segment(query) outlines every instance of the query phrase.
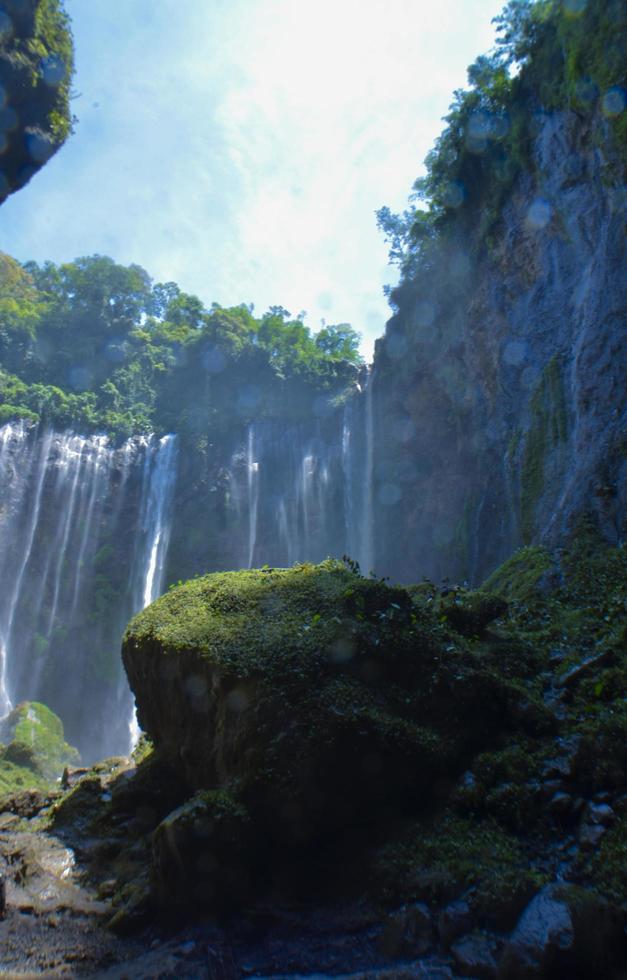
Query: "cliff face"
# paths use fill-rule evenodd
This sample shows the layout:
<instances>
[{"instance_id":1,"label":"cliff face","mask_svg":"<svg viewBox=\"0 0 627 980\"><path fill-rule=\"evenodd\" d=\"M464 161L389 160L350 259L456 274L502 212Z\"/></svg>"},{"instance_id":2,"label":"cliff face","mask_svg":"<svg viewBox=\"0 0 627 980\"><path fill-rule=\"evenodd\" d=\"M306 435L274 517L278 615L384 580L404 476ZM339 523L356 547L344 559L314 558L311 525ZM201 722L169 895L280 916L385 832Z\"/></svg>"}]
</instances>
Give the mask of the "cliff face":
<instances>
[{"instance_id":1,"label":"cliff face","mask_svg":"<svg viewBox=\"0 0 627 980\"><path fill-rule=\"evenodd\" d=\"M400 286L393 297L398 309L377 349L374 372L376 435L375 500L380 504L376 543L377 567L402 579L447 575L479 581L523 542L559 543L580 514L591 513L607 540L618 543L625 535L627 495L627 279L624 264L626 201L621 163L603 119L584 124L577 113L565 111L539 116L530 166L520 172L495 228L488 236L459 219L439 247L429 269Z\"/></svg>"},{"instance_id":2,"label":"cliff face","mask_svg":"<svg viewBox=\"0 0 627 980\"><path fill-rule=\"evenodd\" d=\"M57 0L5 0L0 11L0 203L28 182L31 178L63 144L71 129L71 115L69 109L69 94L73 65L73 46L67 18Z\"/></svg>"}]
</instances>

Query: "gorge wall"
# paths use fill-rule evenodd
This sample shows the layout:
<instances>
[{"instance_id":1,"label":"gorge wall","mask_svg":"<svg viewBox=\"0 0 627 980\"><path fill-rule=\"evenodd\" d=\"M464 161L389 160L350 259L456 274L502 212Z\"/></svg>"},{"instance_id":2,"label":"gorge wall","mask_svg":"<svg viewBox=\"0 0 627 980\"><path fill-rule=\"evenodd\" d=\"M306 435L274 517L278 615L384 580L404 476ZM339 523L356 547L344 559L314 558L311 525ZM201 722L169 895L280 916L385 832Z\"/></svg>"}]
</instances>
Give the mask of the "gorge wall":
<instances>
[{"instance_id":1,"label":"gorge wall","mask_svg":"<svg viewBox=\"0 0 627 980\"><path fill-rule=\"evenodd\" d=\"M311 399L309 416L301 410L247 420L231 406L250 386L222 378L227 423L174 437L134 437L117 445L105 437L60 433L29 420L7 424L0 432L2 576L8 584L0 603L4 699L42 698L63 718L69 738L89 758L127 750L133 721L132 700L119 661L119 643L126 621L171 583L211 570L284 565L348 554L365 572L406 582L428 577L478 583L523 543L559 544L580 515L589 514L610 543L624 541L627 497L627 330L627 282L624 275L625 189L606 179L613 157L602 153L574 113L555 113L540 119L535 140L536 176L521 174L488 247L480 247L463 226L452 231L429 273L404 282L393 296L398 309L378 344L371 373L355 371L341 398L336 391ZM265 380L263 399L275 397L272 380Z\"/></svg>"},{"instance_id":2,"label":"gorge wall","mask_svg":"<svg viewBox=\"0 0 627 980\"><path fill-rule=\"evenodd\" d=\"M605 120L586 125L576 112L545 113L537 119L531 169L520 173L505 204L498 227L489 238L475 226L454 225L428 272L403 283L393 295L398 309L377 348L374 384L376 430L377 568L405 580L424 574L438 579L446 575L478 583L517 547L534 541L558 544L578 516L589 511L609 541L624 541L627 517L627 277L625 273L626 198L622 167Z\"/></svg>"},{"instance_id":3,"label":"gorge wall","mask_svg":"<svg viewBox=\"0 0 627 980\"><path fill-rule=\"evenodd\" d=\"M520 545L542 542L558 548L581 515L590 515L609 543L623 543L627 521L627 279L623 262L627 213L624 73L627 20L622 6L609 0L570 17L562 5L534 5L526 27L533 27L526 54L510 42L522 69L512 78L502 63L478 59L473 91L460 95L430 168L432 211L410 214L403 233L409 250L399 286L390 294L394 312L368 371L359 367L354 332L344 324L311 335L302 321L276 306L256 320L249 307L207 309L172 283L153 283L145 270L96 255L57 267L0 259L0 427L1 708L30 697L43 700L63 718L68 739L89 759L126 751L134 728L133 705L118 653L127 620L172 583L212 570L275 566L348 555L363 571L402 582L449 577L477 585ZM587 17L602 38L600 67L586 64L592 34ZM38 31L64 25L35 17L37 5L18 4ZM14 64L7 46L13 27L0 44L0 66ZM550 16L535 24L532 11L547 9Z\"/></svg>"}]
</instances>

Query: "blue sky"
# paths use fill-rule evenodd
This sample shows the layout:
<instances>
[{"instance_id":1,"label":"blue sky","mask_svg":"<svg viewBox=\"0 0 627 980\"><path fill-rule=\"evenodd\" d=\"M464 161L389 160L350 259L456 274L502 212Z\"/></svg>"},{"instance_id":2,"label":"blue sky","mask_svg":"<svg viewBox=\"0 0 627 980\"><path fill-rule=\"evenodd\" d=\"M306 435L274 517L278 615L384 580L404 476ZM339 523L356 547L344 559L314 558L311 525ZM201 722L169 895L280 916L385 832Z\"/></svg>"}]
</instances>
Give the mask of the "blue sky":
<instances>
[{"instance_id":1,"label":"blue sky","mask_svg":"<svg viewBox=\"0 0 627 980\"><path fill-rule=\"evenodd\" d=\"M349 322L362 333L367 358L390 313L381 286L396 280L373 212L384 204L401 211L425 156L439 132L454 89L465 85L465 67L494 43L491 21L503 4L487 0L265 0L65 0L73 21L77 52L74 111L79 120L70 141L24 190L10 199L0 210L0 248L20 259L65 261L98 251L122 263L138 262L158 281L174 280L208 304L254 303L257 314L278 303L295 314L307 310L306 323L315 331L321 322Z\"/></svg>"}]
</instances>

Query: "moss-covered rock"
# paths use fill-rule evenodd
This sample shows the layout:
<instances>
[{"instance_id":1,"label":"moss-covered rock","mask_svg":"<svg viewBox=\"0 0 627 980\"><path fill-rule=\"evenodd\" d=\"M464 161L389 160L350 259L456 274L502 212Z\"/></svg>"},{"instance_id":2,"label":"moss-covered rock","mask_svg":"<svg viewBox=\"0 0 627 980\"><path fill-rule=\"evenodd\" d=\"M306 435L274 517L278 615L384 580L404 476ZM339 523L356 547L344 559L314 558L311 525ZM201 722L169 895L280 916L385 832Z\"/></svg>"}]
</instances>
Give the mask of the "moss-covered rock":
<instances>
[{"instance_id":1,"label":"moss-covered rock","mask_svg":"<svg viewBox=\"0 0 627 980\"><path fill-rule=\"evenodd\" d=\"M223 791L201 791L171 813L158 825L153 838L153 884L159 904L169 907L193 904L224 909L233 904L241 905L251 893L250 875L252 834L250 817L244 808Z\"/></svg>"},{"instance_id":2,"label":"moss-covered rock","mask_svg":"<svg viewBox=\"0 0 627 980\"><path fill-rule=\"evenodd\" d=\"M449 590L446 595L440 602L440 610L450 624L461 634L467 636L479 636L485 633L487 626L495 620L504 616L507 612L507 602L500 596L484 591L471 591L464 589Z\"/></svg>"},{"instance_id":3,"label":"moss-covered rock","mask_svg":"<svg viewBox=\"0 0 627 980\"><path fill-rule=\"evenodd\" d=\"M62 722L49 708L38 702L22 702L14 708L2 722L1 730L3 742L8 743L2 753L4 762L27 769L46 780L52 780L60 776L65 766L77 764L80 760L78 751L65 742Z\"/></svg>"},{"instance_id":4,"label":"moss-covered rock","mask_svg":"<svg viewBox=\"0 0 627 980\"><path fill-rule=\"evenodd\" d=\"M496 666L470 652L464 639L439 616L413 605L408 591L360 577L339 562L325 561L322 565L207 575L174 589L133 620L124 639L123 658L139 707L139 720L165 758L182 764L190 788L225 789L244 803L273 838L296 844L325 832L376 818L382 813L429 799L435 787L449 781L468 754L517 716L525 693L502 677Z\"/></svg>"},{"instance_id":5,"label":"moss-covered rock","mask_svg":"<svg viewBox=\"0 0 627 980\"><path fill-rule=\"evenodd\" d=\"M0 106L3 116L2 134L0 138L2 166L0 173L0 203L11 193L23 186L60 147L71 131L70 88L73 69L73 44L68 19L59 0L5 0L2 6L0 30Z\"/></svg>"}]
</instances>

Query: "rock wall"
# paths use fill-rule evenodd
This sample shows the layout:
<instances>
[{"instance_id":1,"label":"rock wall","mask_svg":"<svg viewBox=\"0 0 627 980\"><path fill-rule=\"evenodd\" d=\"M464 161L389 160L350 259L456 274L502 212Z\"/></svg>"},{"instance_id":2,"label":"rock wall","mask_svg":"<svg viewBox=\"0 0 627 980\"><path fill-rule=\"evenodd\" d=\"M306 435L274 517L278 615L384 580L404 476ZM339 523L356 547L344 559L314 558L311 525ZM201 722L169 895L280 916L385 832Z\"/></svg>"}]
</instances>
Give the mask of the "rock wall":
<instances>
[{"instance_id":1,"label":"rock wall","mask_svg":"<svg viewBox=\"0 0 627 980\"><path fill-rule=\"evenodd\" d=\"M448 233L429 269L401 285L392 296L398 308L377 348L374 369L376 545L376 569L402 580L449 576L478 582L523 542L559 543L581 513L591 513L606 538L615 544L624 538L627 521L627 279L624 272L625 221L627 213L623 166L602 118L584 126L578 114L568 111L539 116L530 167L520 173L499 219L488 235L460 219Z\"/></svg>"}]
</instances>

